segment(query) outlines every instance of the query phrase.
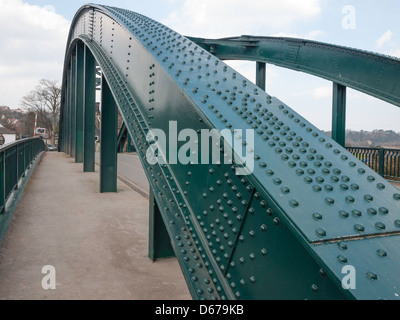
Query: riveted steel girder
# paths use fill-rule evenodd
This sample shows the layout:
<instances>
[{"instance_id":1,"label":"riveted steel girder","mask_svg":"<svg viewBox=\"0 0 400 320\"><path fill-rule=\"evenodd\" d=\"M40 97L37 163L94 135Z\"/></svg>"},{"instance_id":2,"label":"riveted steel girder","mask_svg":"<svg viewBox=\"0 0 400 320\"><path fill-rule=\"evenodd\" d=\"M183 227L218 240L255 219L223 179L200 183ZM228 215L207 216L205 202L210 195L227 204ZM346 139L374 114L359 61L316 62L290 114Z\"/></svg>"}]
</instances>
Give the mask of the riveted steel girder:
<instances>
[{"instance_id":1,"label":"riveted steel girder","mask_svg":"<svg viewBox=\"0 0 400 320\"><path fill-rule=\"evenodd\" d=\"M66 62L76 43L83 42L94 55L122 116L140 158L191 294L197 299L399 299L400 279L397 270L400 264L400 254L394 249L400 245L400 194L395 188L277 98L273 98L204 49L160 23L131 11L104 6L88 5L79 10L73 21L68 42ZM243 144L242 151L254 154L255 170L247 176L236 176L239 163L195 164L176 164L165 155L165 163L150 164L145 157L151 143L146 138L151 129L163 129L167 136L167 145L184 146L184 141L174 141L175 135L169 132L170 122L176 123L178 132L189 127L200 133L202 129L246 129L255 131L255 143L253 151ZM357 273L357 289L345 290L342 286L342 266L353 265Z\"/></svg>"},{"instance_id":2,"label":"riveted steel girder","mask_svg":"<svg viewBox=\"0 0 400 320\"><path fill-rule=\"evenodd\" d=\"M244 36L219 39L189 38L219 58L225 60L242 60L261 61L282 67L311 74L359 91L396 105L400 107L400 83L398 79L400 72L400 59L393 57L357 49L309 40L283 37L261 37L244 35Z\"/></svg>"}]
</instances>

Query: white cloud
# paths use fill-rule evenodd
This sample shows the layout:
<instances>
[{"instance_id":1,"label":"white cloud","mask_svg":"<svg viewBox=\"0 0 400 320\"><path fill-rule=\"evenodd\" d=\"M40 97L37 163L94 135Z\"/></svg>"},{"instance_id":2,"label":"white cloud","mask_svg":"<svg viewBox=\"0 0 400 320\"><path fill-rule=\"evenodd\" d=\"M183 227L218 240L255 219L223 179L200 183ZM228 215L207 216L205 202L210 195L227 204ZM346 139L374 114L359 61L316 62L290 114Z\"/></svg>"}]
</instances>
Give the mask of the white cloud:
<instances>
[{"instance_id":1,"label":"white cloud","mask_svg":"<svg viewBox=\"0 0 400 320\"><path fill-rule=\"evenodd\" d=\"M287 30L300 22L305 22L311 19L318 17L321 12L321 0L305 0L301 1L291 0L251 0L247 1L237 0L204 0L200 1L196 0L185 0L182 6L170 14L170 15L163 23L180 33L187 35L203 37L221 37L245 34L255 34L268 35L283 30Z\"/></svg>"},{"instance_id":2,"label":"white cloud","mask_svg":"<svg viewBox=\"0 0 400 320\"><path fill-rule=\"evenodd\" d=\"M324 99L332 97L332 93L333 91L332 86L320 86L311 90L301 91L303 92L298 92L297 95L302 96L309 96L315 99Z\"/></svg>"},{"instance_id":3,"label":"white cloud","mask_svg":"<svg viewBox=\"0 0 400 320\"><path fill-rule=\"evenodd\" d=\"M331 97L332 95L333 90L331 86L324 86L322 87L318 87L313 90L312 93L313 98L318 99L323 99Z\"/></svg>"},{"instance_id":4,"label":"white cloud","mask_svg":"<svg viewBox=\"0 0 400 320\"><path fill-rule=\"evenodd\" d=\"M388 54L395 57L400 58L400 48L396 48L398 49L391 49Z\"/></svg>"},{"instance_id":5,"label":"white cloud","mask_svg":"<svg viewBox=\"0 0 400 320\"><path fill-rule=\"evenodd\" d=\"M391 41L393 34L394 33L390 30L388 30L377 40L376 45L378 49L383 47L383 46Z\"/></svg>"},{"instance_id":6,"label":"white cloud","mask_svg":"<svg viewBox=\"0 0 400 320\"><path fill-rule=\"evenodd\" d=\"M21 0L0 0L0 48L0 101L0 105L7 105L11 107L18 107L23 96L35 87L41 78L46 78L54 80L61 80L65 48L70 25L69 21L56 13L54 7L48 6L43 8L26 3Z\"/></svg>"}]
</instances>

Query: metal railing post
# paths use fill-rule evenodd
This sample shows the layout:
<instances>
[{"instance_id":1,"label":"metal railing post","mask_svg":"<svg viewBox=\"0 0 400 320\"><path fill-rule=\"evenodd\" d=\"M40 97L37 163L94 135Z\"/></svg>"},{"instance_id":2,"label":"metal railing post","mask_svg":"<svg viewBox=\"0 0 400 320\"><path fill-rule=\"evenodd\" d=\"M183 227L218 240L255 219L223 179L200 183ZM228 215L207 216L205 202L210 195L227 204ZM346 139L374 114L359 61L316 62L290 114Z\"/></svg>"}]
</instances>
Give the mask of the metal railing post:
<instances>
[{"instance_id":1,"label":"metal railing post","mask_svg":"<svg viewBox=\"0 0 400 320\"><path fill-rule=\"evenodd\" d=\"M385 149L381 148L378 152L379 156L379 170L378 172L383 178L385 174Z\"/></svg>"}]
</instances>

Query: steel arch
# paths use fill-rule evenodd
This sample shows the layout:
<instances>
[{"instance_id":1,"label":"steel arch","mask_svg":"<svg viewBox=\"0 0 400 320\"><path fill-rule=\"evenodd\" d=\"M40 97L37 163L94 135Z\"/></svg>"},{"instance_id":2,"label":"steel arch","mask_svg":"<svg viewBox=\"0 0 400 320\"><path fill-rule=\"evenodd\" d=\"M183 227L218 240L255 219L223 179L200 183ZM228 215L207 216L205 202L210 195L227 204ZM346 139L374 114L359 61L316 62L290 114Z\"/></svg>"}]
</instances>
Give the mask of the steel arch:
<instances>
[{"instance_id":1,"label":"steel arch","mask_svg":"<svg viewBox=\"0 0 400 320\"><path fill-rule=\"evenodd\" d=\"M89 5L81 8L74 18L67 46L63 85L62 150L72 155L79 144L70 142L78 135L71 133L73 121L83 121L76 116L76 105L81 108L84 97L77 98L76 81L69 77L69 66L79 61L79 54L71 60L75 49L84 44L94 56L101 68L110 93L105 100L118 107L141 160L169 237L193 298L200 299L396 299L400 253L396 252L400 239L400 195L395 188L279 100L268 95L211 54L181 35L153 20L127 10L103 6ZM249 150L243 145L243 151L253 152L256 165L252 174L240 178L234 171L239 164L189 165L175 164L171 161L161 164L150 165L146 160L146 152L150 145L146 138L151 129L158 128L168 132L169 121L177 121L178 129L251 129L255 131L255 150ZM346 290L342 287L343 267L352 264L359 274L356 290ZM114 108L114 115L102 120L111 123L109 134L114 136L112 124L116 112ZM74 71L76 80L80 72Z\"/></svg>"}]
</instances>

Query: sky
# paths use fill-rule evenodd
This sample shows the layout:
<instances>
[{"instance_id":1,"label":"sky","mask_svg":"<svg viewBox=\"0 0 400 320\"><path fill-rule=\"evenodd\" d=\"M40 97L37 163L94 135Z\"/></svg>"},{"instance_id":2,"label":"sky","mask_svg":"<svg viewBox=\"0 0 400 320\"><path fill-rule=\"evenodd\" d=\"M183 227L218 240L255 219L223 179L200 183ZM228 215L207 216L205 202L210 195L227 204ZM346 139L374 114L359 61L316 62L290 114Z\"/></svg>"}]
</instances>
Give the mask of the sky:
<instances>
[{"instance_id":1,"label":"sky","mask_svg":"<svg viewBox=\"0 0 400 320\"><path fill-rule=\"evenodd\" d=\"M96 4L105 4L138 12L158 21L184 35L213 38L243 35L284 36L302 38L361 49L393 56L400 58L400 1L396 0L278 0L145 0L105 0L97 0ZM20 108L22 97L34 89L40 79L44 78L61 82L65 49L70 24L77 10L89 2L77 0L0 0L0 105L6 105L12 108ZM303 116L320 129L327 131L331 130L332 83L310 75L273 66L267 64L267 92L281 100ZM362 93L349 89L347 103L347 128L354 130L365 130L369 131L377 129L400 131L400 108L378 100ZM255 79L255 63L249 62L233 61L228 63L252 81Z\"/></svg>"}]
</instances>

